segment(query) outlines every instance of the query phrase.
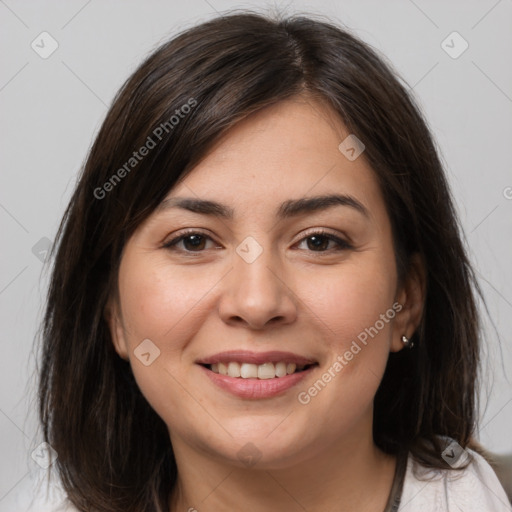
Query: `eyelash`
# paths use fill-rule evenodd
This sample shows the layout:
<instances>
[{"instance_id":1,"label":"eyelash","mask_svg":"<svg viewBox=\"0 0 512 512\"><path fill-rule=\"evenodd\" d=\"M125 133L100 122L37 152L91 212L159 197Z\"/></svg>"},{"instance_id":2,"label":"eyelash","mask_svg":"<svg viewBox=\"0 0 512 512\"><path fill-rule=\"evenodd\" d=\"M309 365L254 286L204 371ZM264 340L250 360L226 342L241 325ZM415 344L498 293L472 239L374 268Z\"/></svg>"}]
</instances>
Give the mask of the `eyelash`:
<instances>
[{"instance_id":1,"label":"eyelash","mask_svg":"<svg viewBox=\"0 0 512 512\"><path fill-rule=\"evenodd\" d=\"M333 251L341 251L354 248L348 242L322 229L309 233L296 243L300 243L314 236L327 238L330 241L335 242L338 246L337 248L318 251L311 250L309 252L321 254L330 253ZM213 241L211 237L205 233L195 230L187 230L180 235L167 242L162 247L172 251L176 251L175 246L182 241L192 235L199 235ZM199 254L205 251L204 250L198 251L182 250L177 252L182 252L188 255Z\"/></svg>"}]
</instances>

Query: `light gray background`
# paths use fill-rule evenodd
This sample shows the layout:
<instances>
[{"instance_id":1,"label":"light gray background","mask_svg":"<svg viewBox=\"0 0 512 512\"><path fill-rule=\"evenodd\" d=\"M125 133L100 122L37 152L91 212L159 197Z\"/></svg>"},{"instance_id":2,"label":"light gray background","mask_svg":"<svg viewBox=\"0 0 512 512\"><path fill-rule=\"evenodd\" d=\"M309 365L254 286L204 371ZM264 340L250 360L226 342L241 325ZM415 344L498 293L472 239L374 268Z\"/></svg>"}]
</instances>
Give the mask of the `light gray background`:
<instances>
[{"instance_id":1,"label":"light gray background","mask_svg":"<svg viewBox=\"0 0 512 512\"><path fill-rule=\"evenodd\" d=\"M31 250L44 236L52 241L88 149L118 88L147 54L175 32L231 8L249 7L256 9L277 6L290 14L299 11L325 14L353 29L360 37L382 51L411 86L438 141L466 233L472 261L477 269L496 332L487 319L480 438L484 445L498 453L512 452L512 392L511 388L512 282L512 174L509 167L512 155L512 0L446 1L405 0L387 1L297 1L270 3L236 3L228 0L148 1L0 1L2 64L0 74L1 125L3 142L1 155L0 194L1 255L0 292L2 331L0 366L0 504L24 479L35 463L29 455L42 440L36 428L33 341L41 315L47 280L41 261ZM48 59L42 59L30 46L42 31L48 31L60 46ZM440 45L455 30L470 44L468 49L456 59L451 58Z\"/></svg>"}]
</instances>

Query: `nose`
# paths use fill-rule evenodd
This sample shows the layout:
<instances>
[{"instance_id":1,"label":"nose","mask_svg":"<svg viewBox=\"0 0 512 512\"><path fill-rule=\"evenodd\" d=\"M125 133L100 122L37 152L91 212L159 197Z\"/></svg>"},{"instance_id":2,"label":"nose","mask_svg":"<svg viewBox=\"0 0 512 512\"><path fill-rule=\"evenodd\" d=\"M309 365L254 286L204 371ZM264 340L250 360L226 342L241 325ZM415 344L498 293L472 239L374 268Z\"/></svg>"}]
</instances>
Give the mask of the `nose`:
<instances>
[{"instance_id":1,"label":"nose","mask_svg":"<svg viewBox=\"0 0 512 512\"><path fill-rule=\"evenodd\" d=\"M234 254L233 267L222 283L223 288L219 306L219 313L223 321L228 324L235 325L244 324L251 329L260 330L272 325L287 324L296 320L298 300L289 283L286 282L286 276L279 264L277 264L270 250L264 250L257 259L249 263L237 254Z\"/></svg>"}]
</instances>

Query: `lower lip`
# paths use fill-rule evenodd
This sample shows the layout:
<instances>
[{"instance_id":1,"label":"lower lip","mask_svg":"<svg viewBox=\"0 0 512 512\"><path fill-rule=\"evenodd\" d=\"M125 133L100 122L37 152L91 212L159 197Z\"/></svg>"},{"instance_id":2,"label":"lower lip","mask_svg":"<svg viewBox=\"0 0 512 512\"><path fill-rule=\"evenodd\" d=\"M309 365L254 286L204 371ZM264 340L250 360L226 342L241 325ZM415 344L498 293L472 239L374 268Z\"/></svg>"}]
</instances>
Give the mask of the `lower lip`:
<instances>
[{"instance_id":1,"label":"lower lip","mask_svg":"<svg viewBox=\"0 0 512 512\"><path fill-rule=\"evenodd\" d=\"M201 365L199 365L213 383L222 389L227 391L236 396L246 399L260 399L269 398L280 394L284 392L300 382L312 372L316 365L300 372L276 378L268 379L261 379L251 378L247 379L241 378L235 378L215 373Z\"/></svg>"}]
</instances>

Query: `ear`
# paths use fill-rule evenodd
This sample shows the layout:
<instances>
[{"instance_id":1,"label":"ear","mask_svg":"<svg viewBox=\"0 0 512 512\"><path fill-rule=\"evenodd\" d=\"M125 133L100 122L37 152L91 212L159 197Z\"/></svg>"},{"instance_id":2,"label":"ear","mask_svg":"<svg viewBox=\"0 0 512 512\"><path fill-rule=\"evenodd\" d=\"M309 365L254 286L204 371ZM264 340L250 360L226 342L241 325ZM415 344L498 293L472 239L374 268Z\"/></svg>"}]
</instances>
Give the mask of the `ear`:
<instances>
[{"instance_id":1,"label":"ear","mask_svg":"<svg viewBox=\"0 0 512 512\"><path fill-rule=\"evenodd\" d=\"M109 327L111 335L112 342L116 351L121 358L129 362L128 351L128 346L125 334L124 325L121 314L119 301L114 298L110 298L105 308L103 315Z\"/></svg>"},{"instance_id":2,"label":"ear","mask_svg":"<svg viewBox=\"0 0 512 512\"><path fill-rule=\"evenodd\" d=\"M422 260L419 254L415 253L411 257L408 271L402 286L398 291L396 300L402 307L397 313L393 326L392 340L390 348L391 352L397 352L405 347L401 339L404 334L410 339L418 327L422 317L426 295L426 271Z\"/></svg>"}]
</instances>

